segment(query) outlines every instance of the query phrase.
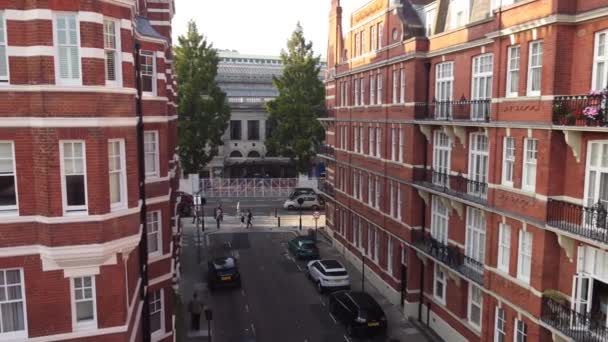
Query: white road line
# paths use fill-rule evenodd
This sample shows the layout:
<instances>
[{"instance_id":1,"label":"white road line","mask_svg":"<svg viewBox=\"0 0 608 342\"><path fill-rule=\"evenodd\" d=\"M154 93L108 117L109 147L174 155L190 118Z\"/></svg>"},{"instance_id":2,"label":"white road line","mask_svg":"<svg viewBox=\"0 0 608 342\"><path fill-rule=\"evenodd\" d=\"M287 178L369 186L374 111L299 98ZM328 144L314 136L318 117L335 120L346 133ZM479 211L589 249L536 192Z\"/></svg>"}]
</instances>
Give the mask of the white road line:
<instances>
[{"instance_id":1,"label":"white road line","mask_svg":"<svg viewBox=\"0 0 608 342\"><path fill-rule=\"evenodd\" d=\"M248 314L250 310L249 311L249 307L246 303L245 308L245 310Z\"/></svg>"},{"instance_id":2,"label":"white road line","mask_svg":"<svg viewBox=\"0 0 608 342\"><path fill-rule=\"evenodd\" d=\"M302 269L299 264L296 263L296 265L299 271L302 271Z\"/></svg>"},{"instance_id":3,"label":"white road line","mask_svg":"<svg viewBox=\"0 0 608 342\"><path fill-rule=\"evenodd\" d=\"M323 306L327 305L324 303L326 302L324 302L322 297L320 295L319 297L320 301Z\"/></svg>"},{"instance_id":4,"label":"white road line","mask_svg":"<svg viewBox=\"0 0 608 342\"><path fill-rule=\"evenodd\" d=\"M245 297L245 293L244 289L241 289L241 293L243 297Z\"/></svg>"},{"instance_id":5,"label":"white road line","mask_svg":"<svg viewBox=\"0 0 608 342\"><path fill-rule=\"evenodd\" d=\"M345 335L343 335L344 338L346 342L350 342L350 339Z\"/></svg>"},{"instance_id":6,"label":"white road line","mask_svg":"<svg viewBox=\"0 0 608 342\"><path fill-rule=\"evenodd\" d=\"M335 324L337 324L337 321L334 316L330 313L329 314L330 318L331 317Z\"/></svg>"},{"instance_id":7,"label":"white road line","mask_svg":"<svg viewBox=\"0 0 608 342\"><path fill-rule=\"evenodd\" d=\"M251 326L254 337L256 335L255 328L253 323L251 323Z\"/></svg>"}]
</instances>

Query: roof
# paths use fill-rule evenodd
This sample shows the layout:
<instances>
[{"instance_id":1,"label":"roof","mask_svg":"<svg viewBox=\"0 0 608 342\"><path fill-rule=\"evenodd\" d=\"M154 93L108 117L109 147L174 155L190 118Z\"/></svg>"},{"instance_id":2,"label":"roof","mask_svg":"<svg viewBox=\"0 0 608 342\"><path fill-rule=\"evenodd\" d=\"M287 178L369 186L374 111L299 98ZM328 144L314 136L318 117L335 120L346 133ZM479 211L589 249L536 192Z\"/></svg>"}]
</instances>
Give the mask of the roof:
<instances>
[{"instance_id":1,"label":"roof","mask_svg":"<svg viewBox=\"0 0 608 342\"><path fill-rule=\"evenodd\" d=\"M154 29L148 19L144 17L140 16L136 16L136 31L140 34L144 36L158 39L167 40L167 38L163 36Z\"/></svg>"},{"instance_id":2,"label":"roof","mask_svg":"<svg viewBox=\"0 0 608 342\"><path fill-rule=\"evenodd\" d=\"M343 265L336 260L321 260L320 262L326 270L327 269L344 269Z\"/></svg>"},{"instance_id":3,"label":"roof","mask_svg":"<svg viewBox=\"0 0 608 342\"><path fill-rule=\"evenodd\" d=\"M347 292L346 294L351 297L356 304L361 308L368 309L372 308L375 309L379 307L379 305L369 294L365 292L354 291L352 292Z\"/></svg>"}]
</instances>

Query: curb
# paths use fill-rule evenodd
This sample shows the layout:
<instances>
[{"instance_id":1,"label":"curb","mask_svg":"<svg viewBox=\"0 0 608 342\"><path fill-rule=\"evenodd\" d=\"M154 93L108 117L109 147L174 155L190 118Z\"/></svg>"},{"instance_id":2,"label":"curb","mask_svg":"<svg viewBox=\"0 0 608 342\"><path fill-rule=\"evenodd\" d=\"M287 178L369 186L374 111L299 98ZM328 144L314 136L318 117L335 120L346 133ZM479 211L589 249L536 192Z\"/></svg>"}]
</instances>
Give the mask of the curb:
<instances>
[{"instance_id":1,"label":"curb","mask_svg":"<svg viewBox=\"0 0 608 342\"><path fill-rule=\"evenodd\" d=\"M444 340L440 337L429 327L416 319L410 317L408 320L411 324L415 326L429 341L436 342L444 342Z\"/></svg>"}]
</instances>

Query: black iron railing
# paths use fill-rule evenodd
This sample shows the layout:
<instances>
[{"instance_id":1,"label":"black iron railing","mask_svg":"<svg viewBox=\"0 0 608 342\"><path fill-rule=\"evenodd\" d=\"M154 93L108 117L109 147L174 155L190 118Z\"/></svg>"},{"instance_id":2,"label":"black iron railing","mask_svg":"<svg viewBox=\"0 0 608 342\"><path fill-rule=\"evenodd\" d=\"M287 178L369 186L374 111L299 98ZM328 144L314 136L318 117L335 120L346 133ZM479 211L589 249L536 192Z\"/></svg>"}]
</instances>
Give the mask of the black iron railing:
<instances>
[{"instance_id":1,"label":"black iron railing","mask_svg":"<svg viewBox=\"0 0 608 342\"><path fill-rule=\"evenodd\" d=\"M557 125L574 126L604 126L608 125L608 120L606 106L606 101L603 95L599 94L595 95L586 95L564 96L556 96L553 103L553 124Z\"/></svg>"},{"instance_id":2,"label":"black iron railing","mask_svg":"<svg viewBox=\"0 0 608 342\"><path fill-rule=\"evenodd\" d=\"M601 315L587 314L582 314L573 310L570 306L560 303L553 299L548 297L542 297L542 307L541 320L545 323L549 325L578 342L591 342L608 341L608 329L606 326L606 318Z\"/></svg>"},{"instance_id":3,"label":"black iron railing","mask_svg":"<svg viewBox=\"0 0 608 342\"><path fill-rule=\"evenodd\" d=\"M440 261L469 279L483 286L483 278L484 270L483 263L462 253L458 247L444 244L423 231L419 230L414 230L412 233L412 241L415 247L423 251L427 254Z\"/></svg>"},{"instance_id":4,"label":"black iron railing","mask_svg":"<svg viewBox=\"0 0 608 342\"><path fill-rule=\"evenodd\" d=\"M319 180L318 185L318 189L322 192L328 196L332 198L335 198L335 195L334 186L326 180L324 178L323 180Z\"/></svg>"},{"instance_id":5,"label":"black iron railing","mask_svg":"<svg viewBox=\"0 0 608 342\"><path fill-rule=\"evenodd\" d=\"M456 175L451 175L447 173L439 172L432 169L415 169L414 174L414 181L426 187L452 195L481 203L485 203L487 199L487 192L488 186L486 182L481 182L469 179L460 174Z\"/></svg>"},{"instance_id":6,"label":"black iron railing","mask_svg":"<svg viewBox=\"0 0 608 342\"><path fill-rule=\"evenodd\" d=\"M483 121L490 122L491 99L484 99L468 100L463 97L459 100L441 101L434 101L430 103L415 103L415 118L419 120L463 121Z\"/></svg>"},{"instance_id":7,"label":"black iron railing","mask_svg":"<svg viewBox=\"0 0 608 342\"><path fill-rule=\"evenodd\" d=\"M320 155L329 156L327 157L335 158L335 150L333 146L325 144L321 145L318 148L317 154Z\"/></svg>"},{"instance_id":8,"label":"black iron railing","mask_svg":"<svg viewBox=\"0 0 608 342\"><path fill-rule=\"evenodd\" d=\"M558 200L553 199L549 199L547 205L547 223L551 226L585 237L602 242L608 243L608 211L605 205L601 203L588 207Z\"/></svg>"}]
</instances>

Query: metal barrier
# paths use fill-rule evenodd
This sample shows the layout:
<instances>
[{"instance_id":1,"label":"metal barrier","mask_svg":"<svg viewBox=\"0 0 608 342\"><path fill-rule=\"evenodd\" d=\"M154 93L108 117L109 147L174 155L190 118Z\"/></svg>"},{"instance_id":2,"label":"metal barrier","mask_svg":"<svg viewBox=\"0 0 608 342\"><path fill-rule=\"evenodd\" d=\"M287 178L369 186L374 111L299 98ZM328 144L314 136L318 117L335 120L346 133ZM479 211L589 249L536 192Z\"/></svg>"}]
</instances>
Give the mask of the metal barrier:
<instances>
[{"instance_id":1,"label":"metal barrier","mask_svg":"<svg viewBox=\"0 0 608 342\"><path fill-rule=\"evenodd\" d=\"M225 178L215 178L211 179L200 179L200 188L204 197L211 198L248 197L284 197L290 195L298 184L298 178L259 178L247 179Z\"/></svg>"}]
</instances>

